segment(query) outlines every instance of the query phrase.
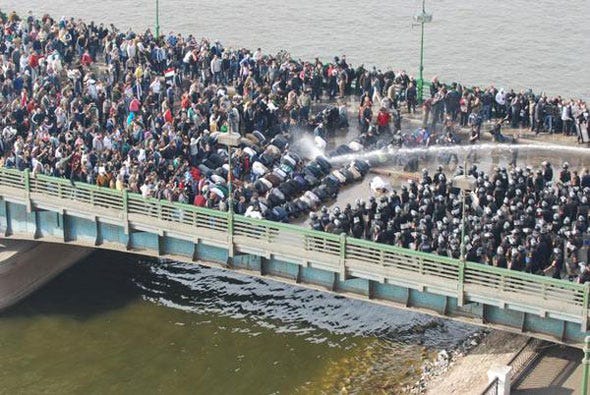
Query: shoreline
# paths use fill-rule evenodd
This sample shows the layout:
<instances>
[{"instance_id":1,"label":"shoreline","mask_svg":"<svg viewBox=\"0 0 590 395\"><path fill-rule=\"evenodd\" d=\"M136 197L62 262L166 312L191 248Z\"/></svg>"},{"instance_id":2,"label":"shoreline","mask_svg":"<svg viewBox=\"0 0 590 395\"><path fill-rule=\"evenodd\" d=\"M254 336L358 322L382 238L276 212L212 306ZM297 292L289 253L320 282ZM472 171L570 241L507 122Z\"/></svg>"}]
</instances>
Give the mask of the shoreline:
<instances>
[{"instance_id":1,"label":"shoreline","mask_svg":"<svg viewBox=\"0 0 590 395\"><path fill-rule=\"evenodd\" d=\"M418 381L412 385L405 388L404 391L409 394L425 394L437 388L431 388L439 382L445 382L454 366L461 363L464 359L478 347L486 341L493 331L486 328L479 328L477 331L469 335L453 348L448 349L444 349L438 352L435 357L426 361L422 364L420 377Z\"/></svg>"},{"instance_id":2,"label":"shoreline","mask_svg":"<svg viewBox=\"0 0 590 395\"><path fill-rule=\"evenodd\" d=\"M434 369L428 373L421 392L411 392L431 395L442 394L480 395L489 383L487 371L494 367L507 365L511 360L527 342L528 337L498 330L483 330L484 335L477 338L467 339L467 347L452 351L449 358L440 357L434 365ZM437 362L442 367L437 366Z\"/></svg>"}]
</instances>

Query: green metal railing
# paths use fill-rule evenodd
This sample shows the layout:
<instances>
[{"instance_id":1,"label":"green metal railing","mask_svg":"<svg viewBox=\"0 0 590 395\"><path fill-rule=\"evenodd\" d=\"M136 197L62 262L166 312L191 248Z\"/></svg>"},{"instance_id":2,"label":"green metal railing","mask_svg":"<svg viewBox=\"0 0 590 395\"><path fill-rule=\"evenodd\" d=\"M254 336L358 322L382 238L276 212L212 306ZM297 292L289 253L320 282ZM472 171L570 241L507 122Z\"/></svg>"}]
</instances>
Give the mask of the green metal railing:
<instances>
[{"instance_id":1,"label":"green metal railing","mask_svg":"<svg viewBox=\"0 0 590 395\"><path fill-rule=\"evenodd\" d=\"M288 258L292 261L346 275L399 285L419 290L457 298L459 305L469 302L478 302L501 307L509 307L529 313L552 317L581 324L582 332L586 332L588 318L589 286L556 279L468 262L462 264L459 260L354 238L316 231L299 226L249 218L234 214L232 223L229 213L190 205L145 198L140 195L81 183L72 184L69 180L40 175L32 176L29 172L0 168L0 196L21 199L30 208L31 201L97 215L145 224L165 232L171 231L196 238L211 240L233 251Z\"/></svg>"}]
</instances>

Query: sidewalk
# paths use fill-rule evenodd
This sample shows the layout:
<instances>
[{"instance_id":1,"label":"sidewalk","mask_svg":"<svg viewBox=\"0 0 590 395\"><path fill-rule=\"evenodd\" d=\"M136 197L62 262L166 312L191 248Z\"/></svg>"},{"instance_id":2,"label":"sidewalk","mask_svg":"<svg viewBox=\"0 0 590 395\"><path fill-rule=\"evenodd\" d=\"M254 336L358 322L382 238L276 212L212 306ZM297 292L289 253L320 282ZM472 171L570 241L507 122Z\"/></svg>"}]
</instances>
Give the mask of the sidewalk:
<instances>
[{"instance_id":1,"label":"sidewalk","mask_svg":"<svg viewBox=\"0 0 590 395\"><path fill-rule=\"evenodd\" d=\"M426 394L436 395L441 394L480 395L488 384L488 378L487 373L490 368L494 366L502 366L507 364L511 360L515 353L523 347L527 341L527 337L511 333L495 330L483 339L482 343L477 346L466 355L454 363L445 373L429 382L427 386Z\"/></svg>"}]
</instances>

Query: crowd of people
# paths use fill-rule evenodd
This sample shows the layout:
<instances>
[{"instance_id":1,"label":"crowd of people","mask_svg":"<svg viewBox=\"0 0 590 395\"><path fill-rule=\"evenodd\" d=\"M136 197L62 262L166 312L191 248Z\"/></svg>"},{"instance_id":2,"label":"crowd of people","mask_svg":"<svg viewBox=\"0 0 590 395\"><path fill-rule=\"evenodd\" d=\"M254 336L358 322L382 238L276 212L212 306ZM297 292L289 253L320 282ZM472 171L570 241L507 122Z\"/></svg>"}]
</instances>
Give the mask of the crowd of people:
<instances>
[{"instance_id":1,"label":"crowd of people","mask_svg":"<svg viewBox=\"0 0 590 395\"><path fill-rule=\"evenodd\" d=\"M294 61L285 53L269 56L257 51L224 48L219 42L171 33L156 38L149 30L142 34L118 31L114 27L63 18L56 20L47 15L37 20L32 14L23 19L13 13L1 16L0 36L1 70L0 75L1 165L21 169L30 168L33 174L45 174L122 190L140 193L144 196L227 210L229 169L227 148L217 143L219 133L235 132L242 136L241 145L231 152L234 211L244 214L249 209L261 217L284 220L284 210L272 212L273 208L322 184L317 178L326 175L325 168L304 178L302 158L289 150L289 133L295 128L302 130L315 127L328 132L335 127L327 113L311 114L313 102L345 96L351 85L341 83L352 70L344 56L330 63Z\"/></svg>"},{"instance_id":2,"label":"crowd of people","mask_svg":"<svg viewBox=\"0 0 590 395\"><path fill-rule=\"evenodd\" d=\"M325 206L318 212L310 213L312 229L367 239L377 242L494 266L583 282L590 280L587 251L583 247L583 238L589 231L590 172L586 169L580 174L565 163L555 176L551 163L544 162L541 168L535 170L530 167L508 169L497 166L491 175L479 170L475 165L466 171L474 180L473 191L464 195L446 176L441 165L433 174L424 168L420 182L411 181L401 186L401 190L394 190L377 198L371 197L368 202L360 200L343 208L336 207L329 211ZM460 167L456 175L463 175L465 170Z\"/></svg>"},{"instance_id":3,"label":"crowd of people","mask_svg":"<svg viewBox=\"0 0 590 395\"><path fill-rule=\"evenodd\" d=\"M561 133L566 136L576 136L578 143L586 143L590 142L588 135L589 113L587 103L581 99L567 99L560 96L550 97L544 94L536 95L530 90L522 90L518 93L511 89L507 91L491 86L486 88L476 87L466 89L459 84L454 83L447 87L435 77L430 84L430 97L423 102L423 128L430 128L434 131L439 121L442 126L445 120L456 122L462 127L469 127L472 131L472 137L478 136L483 122L495 119L507 123L513 129L529 129L537 135L544 133L552 134Z\"/></svg>"},{"instance_id":4,"label":"crowd of people","mask_svg":"<svg viewBox=\"0 0 590 395\"><path fill-rule=\"evenodd\" d=\"M285 51L272 56L263 53L261 49L225 48L220 42L172 33L155 37L152 32L119 31L115 27L64 18L0 13L0 166L31 170L33 175L44 174L163 199L223 210L232 202L235 213L283 221L319 207L337 194L339 187L366 175L368 165L358 160L336 171L324 157L307 162L292 149L292 141L307 133L325 142L333 130L348 126L349 103L357 100L361 146L379 136L401 130L401 111L415 112L418 104L417 80L405 73L351 66L344 55L328 62L295 60ZM579 237L578 213L559 211L573 199L588 199L587 193L577 185L564 183L554 199L550 179L538 185L536 176L527 170L512 176L502 171L488 178L479 174L482 192L478 208L470 204L470 229L484 228L492 233L494 244L475 233L469 242L468 259L532 271L545 270L549 255L544 250L558 247L557 227L570 226L568 239ZM321 229L432 251L457 253L456 196L437 173L434 180L410 186L408 191L336 214L332 219L327 212L320 215ZM514 125L527 126L538 132L546 131L580 135L580 127L588 123L588 111L584 102L488 88L465 88L458 84L447 86L435 79L430 85L431 94L423 103L425 124L436 134L438 122L446 118L475 128L490 117L506 118ZM539 240L545 258L532 265L523 264L534 240ZM218 143L220 133L240 133L240 145L228 153L228 148ZM528 220L533 209L531 233L524 235L510 219ZM505 245L503 235L510 230L515 247ZM407 235L410 229L423 232L420 241ZM557 205L556 219L546 218ZM441 206L450 208L443 216Z\"/></svg>"}]
</instances>

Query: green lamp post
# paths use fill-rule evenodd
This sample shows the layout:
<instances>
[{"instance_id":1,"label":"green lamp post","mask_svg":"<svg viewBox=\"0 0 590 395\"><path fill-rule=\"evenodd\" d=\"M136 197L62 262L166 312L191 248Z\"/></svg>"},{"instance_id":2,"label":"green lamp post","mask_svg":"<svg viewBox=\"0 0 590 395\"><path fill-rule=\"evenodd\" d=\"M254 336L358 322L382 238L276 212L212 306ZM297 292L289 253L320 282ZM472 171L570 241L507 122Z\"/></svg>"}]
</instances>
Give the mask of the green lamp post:
<instances>
[{"instance_id":1,"label":"green lamp post","mask_svg":"<svg viewBox=\"0 0 590 395\"><path fill-rule=\"evenodd\" d=\"M156 0L156 18L155 31L155 35L157 39L159 36L160 27L159 22L159 0Z\"/></svg>"},{"instance_id":2,"label":"green lamp post","mask_svg":"<svg viewBox=\"0 0 590 395\"><path fill-rule=\"evenodd\" d=\"M417 94L419 102L422 102L423 98L423 88L424 84L423 75L424 46L424 24L432 21L432 14L425 12L425 0L422 0L422 11L414 16L414 22L415 22L421 25L421 34L420 55L419 78L417 82Z\"/></svg>"}]
</instances>

